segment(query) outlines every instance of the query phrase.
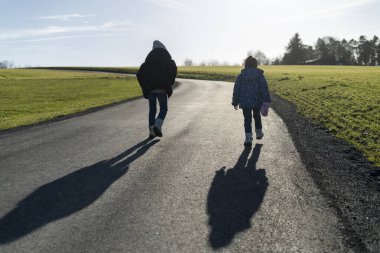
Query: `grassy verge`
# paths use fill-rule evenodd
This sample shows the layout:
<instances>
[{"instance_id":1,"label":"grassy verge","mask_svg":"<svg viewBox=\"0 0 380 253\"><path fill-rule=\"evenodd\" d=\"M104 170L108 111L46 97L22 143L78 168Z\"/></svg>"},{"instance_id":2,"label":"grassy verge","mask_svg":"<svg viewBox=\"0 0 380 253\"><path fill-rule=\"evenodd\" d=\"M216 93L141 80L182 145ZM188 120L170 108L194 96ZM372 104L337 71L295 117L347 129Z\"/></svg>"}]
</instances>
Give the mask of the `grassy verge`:
<instances>
[{"instance_id":1,"label":"grassy verge","mask_svg":"<svg viewBox=\"0 0 380 253\"><path fill-rule=\"evenodd\" d=\"M33 70L29 69L23 70L15 69L13 70L0 70L0 130L2 130L35 123L52 119L59 116L66 115L86 110L90 108L104 105L120 101L141 95L141 90L135 78L116 74L105 74L78 72L72 72L45 70Z\"/></svg>"},{"instance_id":2,"label":"grassy verge","mask_svg":"<svg viewBox=\"0 0 380 253\"><path fill-rule=\"evenodd\" d=\"M362 152L366 155L367 159L380 166L380 68L372 67L299 67L278 67L275 72L269 74L270 83L272 91L284 98L295 103L299 111L304 115L325 126L336 136L345 140Z\"/></svg>"}]
</instances>

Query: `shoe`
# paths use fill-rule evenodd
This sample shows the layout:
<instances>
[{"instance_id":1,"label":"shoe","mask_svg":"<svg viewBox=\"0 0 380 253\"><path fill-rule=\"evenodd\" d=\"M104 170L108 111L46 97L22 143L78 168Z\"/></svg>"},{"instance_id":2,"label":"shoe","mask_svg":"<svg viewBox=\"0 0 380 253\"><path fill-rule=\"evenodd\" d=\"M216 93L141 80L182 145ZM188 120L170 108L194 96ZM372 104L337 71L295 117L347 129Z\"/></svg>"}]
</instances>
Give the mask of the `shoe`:
<instances>
[{"instance_id":1,"label":"shoe","mask_svg":"<svg viewBox=\"0 0 380 253\"><path fill-rule=\"evenodd\" d=\"M153 129L155 127L153 126L149 126L149 138L152 139L156 137L156 135Z\"/></svg>"},{"instance_id":2,"label":"shoe","mask_svg":"<svg viewBox=\"0 0 380 253\"><path fill-rule=\"evenodd\" d=\"M164 136L162 134L162 130L161 130L162 128L163 120L159 118L157 118L155 122L155 125L153 126L153 130L156 136L160 137Z\"/></svg>"},{"instance_id":3,"label":"shoe","mask_svg":"<svg viewBox=\"0 0 380 253\"><path fill-rule=\"evenodd\" d=\"M249 147L252 146L253 136L252 138L252 133L246 133L246 138L244 144L245 147Z\"/></svg>"},{"instance_id":4,"label":"shoe","mask_svg":"<svg viewBox=\"0 0 380 253\"><path fill-rule=\"evenodd\" d=\"M256 139L260 140L261 139L264 137L264 133L263 133L262 129L256 129Z\"/></svg>"}]
</instances>

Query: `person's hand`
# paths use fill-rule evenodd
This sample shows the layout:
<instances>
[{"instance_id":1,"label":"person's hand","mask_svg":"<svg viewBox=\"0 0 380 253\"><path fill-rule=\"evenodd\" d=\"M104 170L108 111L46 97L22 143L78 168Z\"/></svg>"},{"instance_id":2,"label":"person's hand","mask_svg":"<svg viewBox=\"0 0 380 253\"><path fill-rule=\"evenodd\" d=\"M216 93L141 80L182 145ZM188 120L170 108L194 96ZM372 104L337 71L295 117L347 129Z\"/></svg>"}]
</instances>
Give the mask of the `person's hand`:
<instances>
[{"instance_id":1,"label":"person's hand","mask_svg":"<svg viewBox=\"0 0 380 253\"><path fill-rule=\"evenodd\" d=\"M264 102L262 106L260 111L262 116L267 117L265 116L269 116L268 115L270 104L269 102Z\"/></svg>"},{"instance_id":2,"label":"person's hand","mask_svg":"<svg viewBox=\"0 0 380 253\"><path fill-rule=\"evenodd\" d=\"M235 110L238 110L238 106L236 104L234 107Z\"/></svg>"}]
</instances>

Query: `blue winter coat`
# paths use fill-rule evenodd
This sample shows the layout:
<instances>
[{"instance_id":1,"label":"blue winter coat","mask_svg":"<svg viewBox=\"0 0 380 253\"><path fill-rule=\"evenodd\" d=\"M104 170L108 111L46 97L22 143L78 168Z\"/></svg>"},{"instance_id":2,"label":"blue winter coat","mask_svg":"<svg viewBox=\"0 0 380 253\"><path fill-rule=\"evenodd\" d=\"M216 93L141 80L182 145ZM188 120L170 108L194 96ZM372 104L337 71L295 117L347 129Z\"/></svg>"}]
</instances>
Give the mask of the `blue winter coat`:
<instances>
[{"instance_id":1,"label":"blue winter coat","mask_svg":"<svg viewBox=\"0 0 380 253\"><path fill-rule=\"evenodd\" d=\"M238 76L234 86L232 102L234 106L240 105L241 108L261 108L263 102L271 102L271 100L268 88L267 82L263 74L263 71L259 69L251 67L249 67L242 70Z\"/></svg>"}]
</instances>

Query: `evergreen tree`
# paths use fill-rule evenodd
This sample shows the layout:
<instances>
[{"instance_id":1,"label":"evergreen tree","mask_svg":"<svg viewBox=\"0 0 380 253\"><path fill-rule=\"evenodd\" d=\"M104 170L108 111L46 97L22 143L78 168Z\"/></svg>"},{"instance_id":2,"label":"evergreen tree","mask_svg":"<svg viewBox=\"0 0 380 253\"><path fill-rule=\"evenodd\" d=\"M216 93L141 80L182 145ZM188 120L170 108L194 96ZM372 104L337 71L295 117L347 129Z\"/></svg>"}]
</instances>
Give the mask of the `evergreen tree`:
<instances>
[{"instance_id":1,"label":"evergreen tree","mask_svg":"<svg viewBox=\"0 0 380 253\"><path fill-rule=\"evenodd\" d=\"M358 61L359 65L369 65L370 62L372 49L371 42L367 40L365 36L361 36L359 37L358 48Z\"/></svg>"},{"instance_id":2,"label":"evergreen tree","mask_svg":"<svg viewBox=\"0 0 380 253\"><path fill-rule=\"evenodd\" d=\"M315 48L303 44L301 39L298 33L296 33L289 42L286 48L286 52L280 62L282 64L310 64L333 65L380 65L380 41L379 37L375 36L369 41L365 36L360 36L358 41L354 39L348 41L344 39L341 41L330 36L319 38L315 44ZM272 63L275 64L279 64L278 60Z\"/></svg>"},{"instance_id":3,"label":"evergreen tree","mask_svg":"<svg viewBox=\"0 0 380 253\"><path fill-rule=\"evenodd\" d=\"M341 45L343 49L341 61L342 66L343 65L354 65L355 63L355 57L353 52L354 50L350 44L350 42L347 42L344 38L341 42Z\"/></svg>"},{"instance_id":4,"label":"evergreen tree","mask_svg":"<svg viewBox=\"0 0 380 253\"><path fill-rule=\"evenodd\" d=\"M294 65L299 64L304 64L306 60L307 51L306 46L302 44L302 40L297 32L291 39L287 47L286 48L287 51L284 55L282 62L284 64Z\"/></svg>"},{"instance_id":5,"label":"evergreen tree","mask_svg":"<svg viewBox=\"0 0 380 253\"><path fill-rule=\"evenodd\" d=\"M318 56L316 52L313 48L312 46L307 46L306 51L306 60L309 61L311 60L312 61L316 59L317 57L318 59Z\"/></svg>"},{"instance_id":6,"label":"evergreen tree","mask_svg":"<svg viewBox=\"0 0 380 253\"><path fill-rule=\"evenodd\" d=\"M331 37L328 37L329 41L329 52L331 56L331 59L334 59L335 63L335 64L342 65L352 65L353 63L352 54L348 45L347 41L344 39L341 41L335 39Z\"/></svg>"},{"instance_id":7,"label":"evergreen tree","mask_svg":"<svg viewBox=\"0 0 380 253\"><path fill-rule=\"evenodd\" d=\"M376 51L377 61L377 65L380 65L380 42L379 40L376 46L375 45Z\"/></svg>"},{"instance_id":8,"label":"evergreen tree","mask_svg":"<svg viewBox=\"0 0 380 253\"><path fill-rule=\"evenodd\" d=\"M374 36L372 40L370 42L371 48L369 65L373 66L377 65L378 59L377 50L377 46L379 42L379 38L376 36Z\"/></svg>"},{"instance_id":9,"label":"evergreen tree","mask_svg":"<svg viewBox=\"0 0 380 253\"><path fill-rule=\"evenodd\" d=\"M358 65L359 64L357 58L358 60L358 43L355 39L351 39L348 43L348 47L349 47L351 52L353 56L353 63L354 65Z\"/></svg>"},{"instance_id":10,"label":"evergreen tree","mask_svg":"<svg viewBox=\"0 0 380 253\"><path fill-rule=\"evenodd\" d=\"M318 39L315 46L316 50L316 52L320 60L319 61L320 64L325 65L335 65L335 58L330 54L330 50L327 39L325 37L324 39L318 38Z\"/></svg>"},{"instance_id":11,"label":"evergreen tree","mask_svg":"<svg viewBox=\"0 0 380 253\"><path fill-rule=\"evenodd\" d=\"M319 38L316 44L316 50L318 55L320 59L319 63L323 65L354 65L355 61L350 44L344 39L341 41L329 36L330 37Z\"/></svg>"}]
</instances>

